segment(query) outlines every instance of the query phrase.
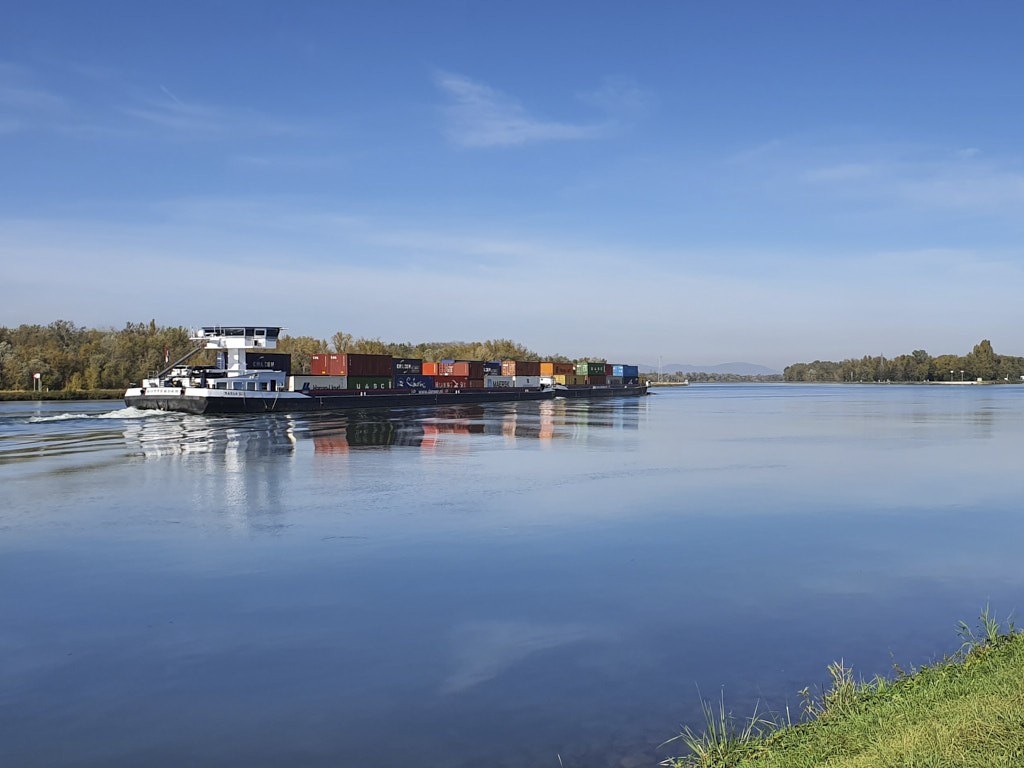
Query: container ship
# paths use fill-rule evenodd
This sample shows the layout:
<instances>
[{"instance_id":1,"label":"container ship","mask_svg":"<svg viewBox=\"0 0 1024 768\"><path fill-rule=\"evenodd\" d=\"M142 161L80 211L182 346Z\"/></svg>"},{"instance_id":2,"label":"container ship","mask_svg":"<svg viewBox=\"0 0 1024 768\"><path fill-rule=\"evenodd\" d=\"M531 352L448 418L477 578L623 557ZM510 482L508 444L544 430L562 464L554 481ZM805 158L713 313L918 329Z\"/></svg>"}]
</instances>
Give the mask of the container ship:
<instances>
[{"instance_id":1,"label":"container ship","mask_svg":"<svg viewBox=\"0 0 1024 768\"><path fill-rule=\"evenodd\" d=\"M445 360L434 362L383 355L340 353L312 354L310 375L292 375L290 354L274 353L282 328L263 326L206 326L191 333L195 345L188 354L125 393L124 402L130 407L197 414L222 414L325 411L428 406L562 398L591 398L647 395L636 366L583 363ZM204 350L215 350L218 361L213 365L193 365L188 362Z\"/></svg>"}]
</instances>

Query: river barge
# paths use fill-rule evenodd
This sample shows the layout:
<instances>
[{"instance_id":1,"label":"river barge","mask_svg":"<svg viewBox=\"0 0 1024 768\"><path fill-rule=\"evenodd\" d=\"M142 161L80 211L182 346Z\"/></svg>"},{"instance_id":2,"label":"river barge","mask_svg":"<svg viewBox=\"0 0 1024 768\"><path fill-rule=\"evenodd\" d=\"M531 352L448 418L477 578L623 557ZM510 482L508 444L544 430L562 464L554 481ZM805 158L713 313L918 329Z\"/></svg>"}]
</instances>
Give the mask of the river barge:
<instances>
[{"instance_id":1,"label":"river barge","mask_svg":"<svg viewBox=\"0 0 1024 768\"><path fill-rule=\"evenodd\" d=\"M515 401L551 400L558 397L575 398L644 395L648 389L638 381L625 385L564 385L548 376L543 384L540 376L499 377L485 375L484 363L465 361L445 361L439 364L445 373L466 371L468 376L480 372L480 379L454 375L428 376L415 372L414 361L377 355L315 355L342 366L338 369L316 369L320 361L314 359L314 375L291 375L289 355L274 354L282 328L265 326L207 326L193 332L191 338L195 346L185 355L157 374L126 390L124 401L128 407L195 414L226 414L329 411L440 406ZM192 365L189 361L204 350L215 350L217 359L214 365ZM382 376L382 364L395 371L394 375Z\"/></svg>"}]
</instances>

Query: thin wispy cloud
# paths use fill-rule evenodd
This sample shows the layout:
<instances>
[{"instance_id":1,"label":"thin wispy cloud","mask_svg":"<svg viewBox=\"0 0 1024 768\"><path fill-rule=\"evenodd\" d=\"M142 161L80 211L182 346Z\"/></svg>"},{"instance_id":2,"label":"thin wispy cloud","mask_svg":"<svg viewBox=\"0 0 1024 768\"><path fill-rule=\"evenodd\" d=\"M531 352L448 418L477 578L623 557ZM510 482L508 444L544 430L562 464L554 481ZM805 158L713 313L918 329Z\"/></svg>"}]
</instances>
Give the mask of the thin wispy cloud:
<instances>
[{"instance_id":1,"label":"thin wispy cloud","mask_svg":"<svg viewBox=\"0 0 1024 768\"><path fill-rule=\"evenodd\" d=\"M606 133L609 127L606 122L581 123L547 120L533 115L516 99L484 84L454 73L439 73L434 80L449 102L443 109L448 121L447 134L454 143L466 147L505 147L556 141L573 141L598 138Z\"/></svg>"},{"instance_id":2,"label":"thin wispy cloud","mask_svg":"<svg viewBox=\"0 0 1024 768\"><path fill-rule=\"evenodd\" d=\"M307 129L295 123L278 120L255 111L200 103L179 98L164 85L159 85L160 96L142 99L133 104L120 107L121 113L151 126L179 136L191 138L218 138L226 136L299 136L308 133Z\"/></svg>"},{"instance_id":3,"label":"thin wispy cloud","mask_svg":"<svg viewBox=\"0 0 1024 768\"><path fill-rule=\"evenodd\" d=\"M38 84L30 71L22 67L0 62L0 133L8 134L40 127L58 117L66 116L69 109L68 100Z\"/></svg>"}]
</instances>

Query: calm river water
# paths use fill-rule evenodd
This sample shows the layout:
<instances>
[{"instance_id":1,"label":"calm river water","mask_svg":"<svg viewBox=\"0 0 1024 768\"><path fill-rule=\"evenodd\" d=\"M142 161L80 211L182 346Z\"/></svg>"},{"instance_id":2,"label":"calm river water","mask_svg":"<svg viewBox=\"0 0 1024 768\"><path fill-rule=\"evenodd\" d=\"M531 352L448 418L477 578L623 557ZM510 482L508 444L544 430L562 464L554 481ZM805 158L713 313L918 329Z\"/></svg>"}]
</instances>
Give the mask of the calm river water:
<instances>
[{"instance_id":1,"label":"calm river water","mask_svg":"<svg viewBox=\"0 0 1024 768\"><path fill-rule=\"evenodd\" d=\"M653 765L679 748L658 746L683 722L698 723L699 693L748 714L755 704L798 709L797 689L823 682L827 663L840 657L865 676L929 662L959 646L954 627L989 603L1001 617L1023 606L1024 386L694 386L638 400L509 404L356 416L210 418L133 412L113 403L0 403L0 764L14 766L424 766L428 768Z\"/></svg>"}]
</instances>

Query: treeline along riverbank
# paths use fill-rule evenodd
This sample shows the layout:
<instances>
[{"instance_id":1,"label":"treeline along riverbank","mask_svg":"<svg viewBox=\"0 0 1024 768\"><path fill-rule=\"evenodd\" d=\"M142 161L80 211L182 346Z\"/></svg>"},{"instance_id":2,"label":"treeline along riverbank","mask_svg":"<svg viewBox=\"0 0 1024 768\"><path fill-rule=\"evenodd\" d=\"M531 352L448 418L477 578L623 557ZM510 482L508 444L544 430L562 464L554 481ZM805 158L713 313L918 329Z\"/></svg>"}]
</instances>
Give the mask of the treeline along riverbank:
<instances>
[{"instance_id":1,"label":"treeline along riverbank","mask_svg":"<svg viewBox=\"0 0 1024 768\"><path fill-rule=\"evenodd\" d=\"M12 399L19 392L31 392L35 386L45 393L64 392L69 397L99 396L103 390L115 390L122 394L126 386L156 372L193 349L188 327L158 326L154 319L147 323L127 323L122 329L94 329L82 327L64 319L45 325L21 325L15 328L0 327L0 399ZM380 354L434 361L447 359L540 361L541 356L519 343L508 339L467 342L463 341L410 343L390 343L377 339L357 338L339 331L329 341L308 336L282 336L277 351L292 354L292 372L309 375L311 355L326 352ZM558 353L543 358L553 362L605 362L601 357L569 358ZM196 362L213 363L213 353L204 353L209 359L196 358Z\"/></svg>"},{"instance_id":2,"label":"treeline along riverbank","mask_svg":"<svg viewBox=\"0 0 1024 768\"><path fill-rule=\"evenodd\" d=\"M810 363L796 363L785 368L784 379L789 382L948 382L959 381L1020 382L1024 372L1024 357L1018 357L996 354L989 340L983 340L966 355L945 354L934 357L922 349L887 360L884 356L866 356L859 359L848 359L838 362L816 360Z\"/></svg>"}]
</instances>

